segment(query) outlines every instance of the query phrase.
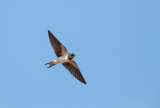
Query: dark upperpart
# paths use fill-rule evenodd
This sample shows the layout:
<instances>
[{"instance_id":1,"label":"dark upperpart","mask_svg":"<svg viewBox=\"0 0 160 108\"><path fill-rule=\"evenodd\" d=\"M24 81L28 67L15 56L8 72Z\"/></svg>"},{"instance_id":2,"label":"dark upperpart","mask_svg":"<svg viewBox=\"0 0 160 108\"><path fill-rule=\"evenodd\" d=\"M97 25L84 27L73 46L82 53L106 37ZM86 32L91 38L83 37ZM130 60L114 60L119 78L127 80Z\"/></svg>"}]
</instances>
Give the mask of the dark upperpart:
<instances>
[{"instance_id":1,"label":"dark upperpart","mask_svg":"<svg viewBox=\"0 0 160 108\"><path fill-rule=\"evenodd\" d=\"M76 56L74 53L70 53L68 56L68 59L71 60Z\"/></svg>"}]
</instances>

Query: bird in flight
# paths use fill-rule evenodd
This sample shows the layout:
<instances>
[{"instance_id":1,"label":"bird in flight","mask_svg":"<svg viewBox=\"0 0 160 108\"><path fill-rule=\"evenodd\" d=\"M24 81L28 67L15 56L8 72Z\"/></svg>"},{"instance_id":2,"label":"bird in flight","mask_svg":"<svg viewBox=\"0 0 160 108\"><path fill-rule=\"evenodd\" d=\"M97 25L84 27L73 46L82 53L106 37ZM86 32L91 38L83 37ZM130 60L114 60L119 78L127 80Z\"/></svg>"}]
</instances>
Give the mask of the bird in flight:
<instances>
[{"instance_id":1,"label":"bird in flight","mask_svg":"<svg viewBox=\"0 0 160 108\"><path fill-rule=\"evenodd\" d=\"M49 68L57 64L62 63L65 68L76 78L83 83L86 84L86 82L81 73L79 69L77 64L76 63L73 59L75 56L76 55L72 53L68 53L67 48L66 50L65 46L62 45L50 31L48 29L48 33L50 41L50 42L53 48L55 53L58 58L55 60L51 62L44 64L47 65L51 65L47 68Z\"/></svg>"}]
</instances>

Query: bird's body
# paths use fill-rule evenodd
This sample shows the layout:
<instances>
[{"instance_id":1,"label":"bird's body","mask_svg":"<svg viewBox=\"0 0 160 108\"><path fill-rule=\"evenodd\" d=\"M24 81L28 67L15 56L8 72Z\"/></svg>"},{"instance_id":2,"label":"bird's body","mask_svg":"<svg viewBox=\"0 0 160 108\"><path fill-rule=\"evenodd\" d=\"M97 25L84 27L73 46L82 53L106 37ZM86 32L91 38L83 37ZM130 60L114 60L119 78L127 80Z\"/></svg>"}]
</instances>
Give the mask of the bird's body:
<instances>
[{"instance_id":1,"label":"bird's body","mask_svg":"<svg viewBox=\"0 0 160 108\"><path fill-rule=\"evenodd\" d=\"M60 63L64 63L69 61L68 56L68 54L65 54L65 55L58 57L57 61Z\"/></svg>"},{"instance_id":2,"label":"bird's body","mask_svg":"<svg viewBox=\"0 0 160 108\"><path fill-rule=\"evenodd\" d=\"M75 57L75 54L71 53L70 55L67 50L56 38L49 30L48 31L50 42L58 58L55 60L51 62L47 63L46 62L46 66L47 64L51 65L47 68L49 68L57 64L62 63L65 68L76 78L83 83L86 84L86 82L81 73L78 67L78 66L75 61L71 60Z\"/></svg>"},{"instance_id":3,"label":"bird's body","mask_svg":"<svg viewBox=\"0 0 160 108\"><path fill-rule=\"evenodd\" d=\"M54 61L53 62L57 64L60 63L64 63L69 61L68 56L68 54L66 54L64 55L59 57Z\"/></svg>"}]
</instances>

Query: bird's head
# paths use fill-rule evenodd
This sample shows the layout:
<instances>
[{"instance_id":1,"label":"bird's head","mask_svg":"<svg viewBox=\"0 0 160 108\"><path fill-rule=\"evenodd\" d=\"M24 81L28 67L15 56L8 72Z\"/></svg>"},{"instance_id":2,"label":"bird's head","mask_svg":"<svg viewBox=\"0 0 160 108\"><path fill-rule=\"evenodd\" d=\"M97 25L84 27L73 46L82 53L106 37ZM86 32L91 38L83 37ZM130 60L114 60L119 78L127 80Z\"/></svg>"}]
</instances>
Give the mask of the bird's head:
<instances>
[{"instance_id":1,"label":"bird's head","mask_svg":"<svg viewBox=\"0 0 160 108\"><path fill-rule=\"evenodd\" d=\"M73 53L71 53L71 57L74 58L76 55Z\"/></svg>"},{"instance_id":2,"label":"bird's head","mask_svg":"<svg viewBox=\"0 0 160 108\"><path fill-rule=\"evenodd\" d=\"M71 61L76 55L72 53L68 55L70 56L68 57Z\"/></svg>"}]
</instances>

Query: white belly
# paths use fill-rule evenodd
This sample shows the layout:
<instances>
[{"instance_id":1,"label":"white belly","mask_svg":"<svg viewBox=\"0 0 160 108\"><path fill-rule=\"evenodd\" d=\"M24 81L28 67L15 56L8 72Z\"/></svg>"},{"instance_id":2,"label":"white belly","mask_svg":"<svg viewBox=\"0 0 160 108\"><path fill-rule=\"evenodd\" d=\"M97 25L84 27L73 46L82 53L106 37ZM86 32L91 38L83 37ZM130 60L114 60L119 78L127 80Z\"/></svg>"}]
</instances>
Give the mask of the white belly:
<instances>
[{"instance_id":1,"label":"white belly","mask_svg":"<svg viewBox=\"0 0 160 108\"><path fill-rule=\"evenodd\" d=\"M58 63L63 63L68 61L69 59L68 58L68 54L63 55L65 56L58 57L58 59L56 59L60 62Z\"/></svg>"}]
</instances>

